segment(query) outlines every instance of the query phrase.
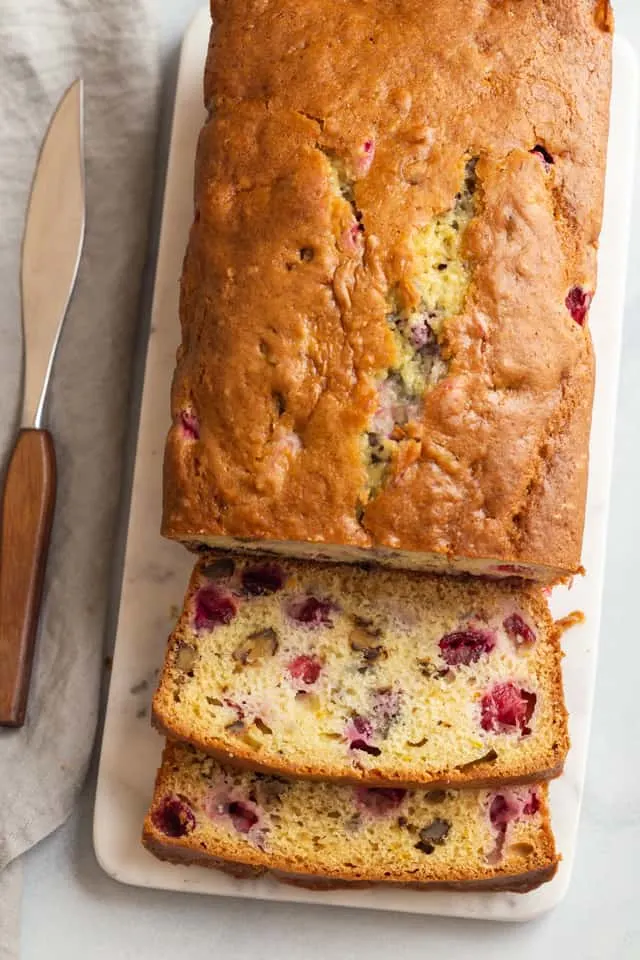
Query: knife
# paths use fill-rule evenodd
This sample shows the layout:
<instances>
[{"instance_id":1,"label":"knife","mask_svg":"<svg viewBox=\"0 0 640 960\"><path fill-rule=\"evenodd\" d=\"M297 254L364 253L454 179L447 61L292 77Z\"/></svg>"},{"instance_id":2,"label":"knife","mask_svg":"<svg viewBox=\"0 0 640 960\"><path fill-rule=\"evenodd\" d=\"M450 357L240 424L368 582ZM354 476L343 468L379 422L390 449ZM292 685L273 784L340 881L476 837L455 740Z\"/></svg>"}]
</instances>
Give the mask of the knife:
<instances>
[{"instance_id":1,"label":"knife","mask_svg":"<svg viewBox=\"0 0 640 960\"><path fill-rule=\"evenodd\" d=\"M23 407L21 426L6 471L0 526L0 726L21 727L24 722L34 648L56 493L56 462L53 438L44 425L44 411L54 358L77 275L84 238L85 206L83 131L83 85L80 77L65 92L54 114L44 138L31 190L22 249L21 289L24 348Z\"/></svg>"}]
</instances>

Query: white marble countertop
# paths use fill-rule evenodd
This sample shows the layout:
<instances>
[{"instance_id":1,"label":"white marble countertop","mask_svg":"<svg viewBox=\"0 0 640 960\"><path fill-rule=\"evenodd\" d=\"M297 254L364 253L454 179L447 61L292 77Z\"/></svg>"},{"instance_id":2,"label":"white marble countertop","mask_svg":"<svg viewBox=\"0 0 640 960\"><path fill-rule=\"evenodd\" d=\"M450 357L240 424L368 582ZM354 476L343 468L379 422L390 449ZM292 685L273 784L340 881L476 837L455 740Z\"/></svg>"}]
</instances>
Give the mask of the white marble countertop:
<instances>
[{"instance_id":1,"label":"white marble countertop","mask_svg":"<svg viewBox=\"0 0 640 960\"><path fill-rule=\"evenodd\" d=\"M640 924L638 866L640 859L640 769L636 739L640 665L635 553L640 537L640 439L637 426L640 409L640 272L635 267L640 261L640 192L637 188L627 301L599 672L586 792L573 880L567 899L547 917L527 925L502 925L160 893L121 886L103 874L94 857L91 836L94 776L69 823L26 857L22 941L23 960L130 960L160 960L171 955L197 960L219 956L237 960L354 958L408 960L429 955L459 960L508 957L523 960L568 957L583 960L640 960ZM162 147L158 169L164 164L179 42L182 31L203 0L156 0L166 74ZM616 0L618 29L630 39L640 57L640 5L637 0ZM161 189L155 198L160 211Z\"/></svg>"}]
</instances>

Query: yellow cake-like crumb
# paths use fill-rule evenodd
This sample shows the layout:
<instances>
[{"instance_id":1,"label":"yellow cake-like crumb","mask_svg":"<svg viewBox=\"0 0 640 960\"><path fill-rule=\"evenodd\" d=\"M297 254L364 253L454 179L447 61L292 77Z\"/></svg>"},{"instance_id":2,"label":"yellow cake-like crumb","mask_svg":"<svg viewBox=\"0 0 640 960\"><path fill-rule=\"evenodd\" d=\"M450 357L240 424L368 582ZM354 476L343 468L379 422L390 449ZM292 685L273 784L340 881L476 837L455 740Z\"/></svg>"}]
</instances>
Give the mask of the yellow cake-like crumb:
<instances>
[{"instance_id":1,"label":"yellow cake-like crumb","mask_svg":"<svg viewBox=\"0 0 640 960\"><path fill-rule=\"evenodd\" d=\"M469 286L469 271L462 252L462 248L465 231L472 217L471 204L453 209L434 219L427 226L416 231L412 244L418 267L414 281L424 304L436 314L432 322L436 333L440 333L444 320L448 316L456 316L462 311Z\"/></svg>"},{"instance_id":2,"label":"yellow cake-like crumb","mask_svg":"<svg viewBox=\"0 0 640 960\"><path fill-rule=\"evenodd\" d=\"M550 828L545 785L484 790L408 792L400 789L380 790L281 779L232 770L184 745L167 743L144 833L144 843L160 857L219 866L218 860L300 875L359 881L418 884L497 882L527 878L531 887L553 876L558 861Z\"/></svg>"},{"instance_id":3,"label":"yellow cake-like crumb","mask_svg":"<svg viewBox=\"0 0 640 960\"><path fill-rule=\"evenodd\" d=\"M536 589L292 561L252 561L204 556L194 572L182 616L170 641L166 661L154 702L154 720L168 735L190 741L206 751L292 775L378 783L475 783L531 780L560 773L568 744L565 709L563 704L558 635L541 594ZM533 703L528 720L512 726L486 722L494 690L503 685ZM527 640L506 629L515 615Z\"/></svg>"}]
</instances>

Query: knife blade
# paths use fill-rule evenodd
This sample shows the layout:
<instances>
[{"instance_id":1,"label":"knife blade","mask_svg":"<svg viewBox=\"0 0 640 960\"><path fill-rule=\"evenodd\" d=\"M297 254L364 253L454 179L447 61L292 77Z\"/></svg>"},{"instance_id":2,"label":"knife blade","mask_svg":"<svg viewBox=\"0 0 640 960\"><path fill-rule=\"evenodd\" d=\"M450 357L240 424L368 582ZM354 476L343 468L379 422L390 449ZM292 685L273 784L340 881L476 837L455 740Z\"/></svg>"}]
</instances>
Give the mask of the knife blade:
<instances>
[{"instance_id":1,"label":"knife blade","mask_svg":"<svg viewBox=\"0 0 640 960\"><path fill-rule=\"evenodd\" d=\"M83 247L85 224L85 198L83 132L83 86L81 77L68 88L58 104L42 144L31 189L22 248L21 288L24 347L23 396L22 422L5 476L0 531L0 726L20 727L24 723L34 648L55 500L56 478L55 448L51 434L43 425L46 401L55 355L75 283Z\"/></svg>"}]
</instances>

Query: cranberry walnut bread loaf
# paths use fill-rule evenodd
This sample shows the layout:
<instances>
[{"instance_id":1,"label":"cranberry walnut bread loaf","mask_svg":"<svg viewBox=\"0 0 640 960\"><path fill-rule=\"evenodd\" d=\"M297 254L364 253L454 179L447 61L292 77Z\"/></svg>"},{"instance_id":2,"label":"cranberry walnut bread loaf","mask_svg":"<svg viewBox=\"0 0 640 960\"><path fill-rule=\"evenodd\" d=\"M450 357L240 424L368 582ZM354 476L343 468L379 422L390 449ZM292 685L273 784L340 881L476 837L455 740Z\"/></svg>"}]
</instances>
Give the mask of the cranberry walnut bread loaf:
<instances>
[{"instance_id":1,"label":"cranberry walnut bread loaf","mask_svg":"<svg viewBox=\"0 0 640 960\"><path fill-rule=\"evenodd\" d=\"M567 720L563 699L559 637L539 588L379 569L366 571L353 566L299 561L265 561L211 556L199 560L188 588L184 610L171 639L153 706L153 721L168 737L184 740L221 759L290 776L385 785L479 786L499 782L529 782L560 774L568 747Z\"/></svg>"},{"instance_id":2,"label":"cranberry walnut bread loaf","mask_svg":"<svg viewBox=\"0 0 640 960\"><path fill-rule=\"evenodd\" d=\"M151 808L144 823L143 842L160 859L216 867L245 878L269 871L282 880L323 888L352 884L362 886L380 882L426 887L493 888L526 891L553 877L558 861L549 822L546 784L487 791L406 791L295 781L227 768L188 746L169 742L166 746Z\"/></svg>"},{"instance_id":3,"label":"cranberry walnut bread loaf","mask_svg":"<svg viewBox=\"0 0 640 960\"><path fill-rule=\"evenodd\" d=\"M190 544L350 560L367 556L404 568L433 568L557 580L580 569L594 362L586 318L596 283L596 252L601 222L610 85L612 16L607 0L307 0L213 0L213 28L205 84L209 120L200 134L195 185L195 212L181 284L182 339L173 383L171 427L165 453L163 534Z\"/></svg>"}]
</instances>

